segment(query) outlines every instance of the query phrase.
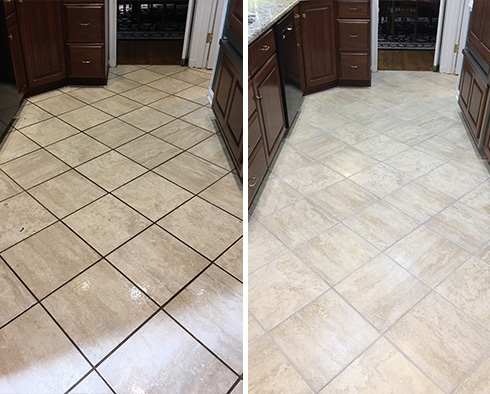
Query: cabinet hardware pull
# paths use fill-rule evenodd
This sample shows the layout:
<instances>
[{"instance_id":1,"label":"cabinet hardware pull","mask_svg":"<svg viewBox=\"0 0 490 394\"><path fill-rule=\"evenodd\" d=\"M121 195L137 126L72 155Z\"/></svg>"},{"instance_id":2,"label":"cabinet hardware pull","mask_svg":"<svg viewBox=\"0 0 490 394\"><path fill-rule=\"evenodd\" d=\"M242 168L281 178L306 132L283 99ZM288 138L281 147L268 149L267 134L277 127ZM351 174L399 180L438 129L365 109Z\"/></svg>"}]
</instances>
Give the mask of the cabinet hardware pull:
<instances>
[{"instance_id":1,"label":"cabinet hardware pull","mask_svg":"<svg viewBox=\"0 0 490 394\"><path fill-rule=\"evenodd\" d=\"M91 23L89 22L80 22L79 25L82 26L90 26Z\"/></svg>"},{"instance_id":2,"label":"cabinet hardware pull","mask_svg":"<svg viewBox=\"0 0 490 394\"><path fill-rule=\"evenodd\" d=\"M298 19L302 16L299 14L295 14L294 17L296 19Z\"/></svg>"},{"instance_id":3,"label":"cabinet hardware pull","mask_svg":"<svg viewBox=\"0 0 490 394\"><path fill-rule=\"evenodd\" d=\"M268 51L271 47L268 45L264 45L260 48L259 49L259 50L264 51Z\"/></svg>"},{"instance_id":4,"label":"cabinet hardware pull","mask_svg":"<svg viewBox=\"0 0 490 394\"><path fill-rule=\"evenodd\" d=\"M292 31L293 29L293 27L287 27L288 32L289 31Z\"/></svg>"},{"instance_id":5,"label":"cabinet hardware pull","mask_svg":"<svg viewBox=\"0 0 490 394\"><path fill-rule=\"evenodd\" d=\"M259 178L253 177L251 178L249 178L249 184L248 182L249 187L255 187L257 185L258 179Z\"/></svg>"},{"instance_id":6,"label":"cabinet hardware pull","mask_svg":"<svg viewBox=\"0 0 490 394\"><path fill-rule=\"evenodd\" d=\"M351 65L350 67L353 69L356 69L360 66L356 65Z\"/></svg>"},{"instance_id":7,"label":"cabinet hardware pull","mask_svg":"<svg viewBox=\"0 0 490 394\"><path fill-rule=\"evenodd\" d=\"M10 2L13 0L5 0L5 2L9 3Z\"/></svg>"},{"instance_id":8,"label":"cabinet hardware pull","mask_svg":"<svg viewBox=\"0 0 490 394\"><path fill-rule=\"evenodd\" d=\"M256 96L257 101L258 100L262 100L264 98L261 96Z\"/></svg>"},{"instance_id":9,"label":"cabinet hardware pull","mask_svg":"<svg viewBox=\"0 0 490 394\"><path fill-rule=\"evenodd\" d=\"M84 64L89 64L92 62L89 60L82 60L81 63Z\"/></svg>"},{"instance_id":10,"label":"cabinet hardware pull","mask_svg":"<svg viewBox=\"0 0 490 394\"><path fill-rule=\"evenodd\" d=\"M350 34L350 37L353 38L358 38L358 34Z\"/></svg>"},{"instance_id":11,"label":"cabinet hardware pull","mask_svg":"<svg viewBox=\"0 0 490 394\"><path fill-rule=\"evenodd\" d=\"M18 0L19 3L23 3L23 0Z\"/></svg>"},{"instance_id":12,"label":"cabinet hardware pull","mask_svg":"<svg viewBox=\"0 0 490 394\"><path fill-rule=\"evenodd\" d=\"M300 47L300 43L295 44L298 46L296 47Z\"/></svg>"},{"instance_id":13,"label":"cabinet hardware pull","mask_svg":"<svg viewBox=\"0 0 490 394\"><path fill-rule=\"evenodd\" d=\"M357 11L358 9L358 7L349 7L348 9L351 11Z\"/></svg>"},{"instance_id":14,"label":"cabinet hardware pull","mask_svg":"<svg viewBox=\"0 0 490 394\"><path fill-rule=\"evenodd\" d=\"M8 35L8 37L11 41L13 38L13 37L10 33L10 35Z\"/></svg>"},{"instance_id":15,"label":"cabinet hardware pull","mask_svg":"<svg viewBox=\"0 0 490 394\"><path fill-rule=\"evenodd\" d=\"M304 13L300 15L302 16L302 18L306 19L306 14Z\"/></svg>"}]
</instances>

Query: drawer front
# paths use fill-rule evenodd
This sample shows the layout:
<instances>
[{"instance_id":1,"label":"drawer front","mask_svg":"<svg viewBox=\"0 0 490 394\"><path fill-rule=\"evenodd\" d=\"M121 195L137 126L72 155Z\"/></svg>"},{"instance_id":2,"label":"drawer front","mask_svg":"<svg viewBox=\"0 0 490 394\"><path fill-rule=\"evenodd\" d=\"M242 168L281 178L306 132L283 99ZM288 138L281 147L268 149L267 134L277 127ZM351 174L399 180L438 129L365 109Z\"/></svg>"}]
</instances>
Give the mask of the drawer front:
<instances>
[{"instance_id":1,"label":"drawer front","mask_svg":"<svg viewBox=\"0 0 490 394\"><path fill-rule=\"evenodd\" d=\"M7 16L11 13L15 11L15 5L14 0L3 0L4 5L5 15Z\"/></svg>"},{"instance_id":2,"label":"drawer front","mask_svg":"<svg viewBox=\"0 0 490 394\"><path fill-rule=\"evenodd\" d=\"M69 45L70 71L70 78L104 78L105 76L104 45L80 46Z\"/></svg>"},{"instance_id":3,"label":"drawer front","mask_svg":"<svg viewBox=\"0 0 490 394\"><path fill-rule=\"evenodd\" d=\"M370 80L370 69L369 54L365 53L363 54L340 54L340 60L341 64L340 65L341 72L340 79L345 80Z\"/></svg>"},{"instance_id":4,"label":"drawer front","mask_svg":"<svg viewBox=\"0 0 490 394\"><path fill-rule=\"evenodd\" d=\"M344 1L338 1L338 16L341 18L369 18L369 1L364 2Z\"/></svg>"},{"instance_id":5,"label":"drawer front","mask_svg":"<svg viewBox=\"0 0 490 394\"><path fill-rule=\"evenodd\" d=\"M82 5L66 4L64 6L66 18L67 42L70 43L93 43L104 42L104 11L103 4L86 4Z\"/></svg>"},{"instance_id":6,"label":"drawer front","mask_svg":"<svg viewBox=\"0 0 490 394\"><path fill-rule=\"evenodd\" d=\"M260 37L256 40L250 45L249 52L251 71L252 74L256 72L276 51L274 35L272 28L269 31Z\"/></svg>"},{"instance_id":7,"label":"drawer front","mask_svg":"<svg viewBox=\"0 0 490 394\"><path fill-rule=\"evenodd\" d=\"M249 118L248 140L248 155L250 156L255 149L255 148L261 137L260 125L259 120L258 113L254 113L250 119Z\"/></svg>"},{"instance_id":8,"label":"drawer front","mask_svg":"<svg viewBox=\"0 0 490 394\"><path fill-rule=\"evenodd\" d=\"M267 162L264 148L262 139L260 140L251 156L249 160L249 164L248 191L248 199L249 207L257 192L266 174L267 170Z\"/></svg>"},{"instance_id":9,"label":"drawer front","mask_svg":"<svg viewBox=\"0 0 490 394\"><path fill-rule=\"evenodd\" d=\"M353 50L358 51L369 51L370 45L369 21L365 20L339 20L339 49L347 51Z\"/></svg>"}]
</instances>

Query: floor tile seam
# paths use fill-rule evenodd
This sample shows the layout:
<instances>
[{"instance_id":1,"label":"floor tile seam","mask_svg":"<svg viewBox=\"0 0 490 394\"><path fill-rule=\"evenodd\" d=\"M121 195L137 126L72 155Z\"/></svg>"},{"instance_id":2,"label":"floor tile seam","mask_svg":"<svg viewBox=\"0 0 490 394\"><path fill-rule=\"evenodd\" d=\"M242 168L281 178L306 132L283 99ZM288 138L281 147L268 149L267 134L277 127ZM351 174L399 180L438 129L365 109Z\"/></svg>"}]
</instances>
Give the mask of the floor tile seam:
<instances>
[{"instance_id":1,"label":"floor tile seam","mask_svg":"<svg viewBox=\"0 0 490 394\"><path fill-rule=\"evenodd\" d=\"M253 319L255 323L259 326L262 331L261 335L251 342L247 341L248 345L249 348L251 344L254 343L261 338L267 335L268 331L269 330L265 329L261 322L259 321L253 312L249 309L249 305L247 305L247 314L248 312L247 318L249 317L248 315L252 316ZM249 326L248 319L246 325Z\"/></svg>"},{"instance_id":2,"label":"floor tile seam","mask_svg":"<svg viewBox=\"0 0 490 394\"><path fill-rule=\"evenodd\" d=\"M82 102L86 105L90 105L93 104L98 103L109 98L112 98L117 95L116 93L109 91L108 90L103 88L103 86L96 86L88 87L84 85L77 89L73 91L68 92L63 94L69 95L69 96ZM73 95L72 93L77 91L78 90L83 88L94 89L104 89L105 92L111 93L111 95L107 97L105 97L101 99L96 99L95 101L87 102Z\"/></svg>"},{"instance_id":3,"label":"floor tile seam","mask_svg":"<svg viewBox=\"0 0 490 394\"><path fill-rule=\"evenodd\" d=\"M56 114L47 109L44 108L37 104L44 102L43 101L45 100L38 102L34 103L30 102L35 105L39 108L46 112L54 117L59 117L68 113L82 108L87 106L88 104L74 97L70 96L68 97L70 98L77 101L81 104L80 106L66 111L63 110L62 112ZM57 96L56 96L52 98L57 98Z\"/></svg>"},{"instance_id":4,"label":"floor tile seam","mask_svg":"<svg viewBox=\"0 0 490 394\"><path fill-rule=\"evenodd\" d=\"M13 183L16 188L20 188L20 191L18 191L11 195L5 198L0 198L0 203L18 195L19 195L26 191L25 190L7 174L2 171L0 167L0 176L2 175L6 178L12 183Z\"/></svg>"},{"instance_id":5,"label":"floor tile seam","mask_svg":"<svg viewBox=\"0 0 490 394\"><path fill-rule=\"evenodd\" d=\"M79 384L83 382L90 375L93 373L99 377L107 386L113 394L117 394L115 390L112 387L102 375L95 367L92 367L90 371L88 372L73 385L63 394L67 394L74 393L73 390L75 390Z\"/></svg>"},{"instance_id":6,"label":"floor tile seam","mask_svg":"<svg viewBox=\"0 0 490 394\"><path fill-rule=\"evenodd\" d=\"M141 86L147 86L165 93L175 95L173 94L179 93L192 87L200 85L203 82L196 83L192 83L184 81L178 80L180 81L192 85L192 86L182 89L172 93L168 92L156 87L150 85L154 83L162 80L166 78L168 78L177 79L171 76L186 70L184 70L174 73L166 75L162 75L162 78L149 82L145 83L142 83L131 80L128 78L121 75L118 75L118 77L138 83ZM119 94L124 93L130 90L135 89L133 88L126 90L116 93ZM107 89L107 85L101 86L107 90L111 91L111 90Z\"/></svg>"},{"instance_id":7,"label":"floor tile seam","mask_svg":"<svg viewBox=\"0 0 490 394\"><path fill-rule=\"evenodd\" d=\"M181 119L175 119L184 122L197 128L210 134L201 140L193 144L186 148L185 149L179 146L174 143L167 140L168 137L163 138L154 134L154 132L158 130L158 129L153 130L150 132L146 133L167 143L173 146L183 150L188 151L203 142L210 137L219 133L217 132L212 132L206 129L204 129L196 125L194 125L185 121ZM161 126L164 127L173 122L175 121L173 121Z\"/></svg>"},{"instance_id":8,"label":"floor tile seam","mask_svg":"<svg viewBox=\"0 0 490 394\"><path fill-rule=\"evenodd\" d=\"M241 383L239 382L243 382L243 373L242 373L235 382L230 388L227 392L226 394L232 394L233 390Z\"/></svg>"},{"instance_id":9,"label":"floor tile seam","mask_svg":"<svg viewBox=\"0 0 490 394\"><path fill-rule=\"evenodd\" d=\"M195 196L198 197L208 203L219 209L224 212L243 222L243 218L238 216L234 213L231 212L217 203L209 200L202 196L200 195L206 190L210 188L208 187L215 185L218 181L222 179L226 176L231 173L231 171L223 177L218 180L199 193L199 194ZM243 192L241 200L243 201Z\"/></svg>"},{"instance_id":10,"label":"floor tile seam","mask_svg":"<svg viewBox=\"0 0 490 394\"><path fill-rule=\"evenodd\" d=\"M186 150L187 153L207 162L222 169L226 171L233 171L234 167L233 163L229 163L228 157L227 159L228 164L230 164L230 168L223 167L221 164L217 164L213 162L212 162L205 158L200 156L196 153ZM199 144L202 143L207 140L216 135L216 136L220 135L221 137L221 134L216 133L212 135L201 141ZM227 148L223 147L221 148L225 149ZM220 141L220 145L221 147L221 143ZM225 155L226 156L226 152Z\"/></svg>"},{"instance_id":11,"label":"floor tile seam","mask_svg":"<svg viewBox=\"0 0 490 394\"><path fill-rule=\"evenodd\" d=\"M17 156L13 158L0 163L0 169L5 166L5 165L10 163L17 159L39 151L40 150L44 148L18 130L16 130L17 132L21 134L32 142L38 146L39 147L32 150ZM5 137L4 142L8 140L8 133ZM1 149L5 149L5 146L1 147L0 148Z\"/></svg>"},{"instance_id":12,"label":"floor tile seam","mask_svg":"<svg viewBox=\"0 0 490 394\"><path fill-rule=\"evenodd\" d=\"M211 263L218 269L222 271L228 276L229 276L233 279L237 281L243 286L243 280L240 279L230 272L216 262Z\"/></svg>"},{"instance_id":13,"label":"floor tile seam","mask_svg":"<svg viewBox=\"0 0 490 394\"><path fill-rule=\"evenodd\" d=\"M25 101L31 103L31 104L35 104L37 102L41 102L51 98L54 98L62 95L66 95L67 93L60 91L57 87L56 89L50 90L43 93L39 93L31 96L25 97L24 98ZM54 96L48 97L35 101L35 102L30 99L37 97L35 96L37 96L49 93L51 93L52 92L59 92L60 94Z\"/></svg>"},{"instance_id":14,"label":"floor tile seam","mask_svg":"<svg viewBox=\"0 0 490 394\"><path fill-rule=\"evenodd\" d=\"M243 248L243 244L244 238L243 233L239 238L223 251L223 252L211 263L235 279L243 285L243 280L241 280L234 275L223 267L218 264L217 263L217 262L221 256L222 257L237 244L242 243L242 250ZM242 263L242 267L243 269L243 265Z\"/></svg>"},{"instance_id":15,"label":"floor tile seam","mask_svg":"<svg viewBox=\"0 0 490 394\"><path fill-rule=\"evenodd\" d=\"M490 345L489 345L486 350L470 369L469 369L459 383L453 389L450 393L451 394L457 394L458 390L460 389L467 379L469 379L472 375L483 363L487 357L490 357Z\"/></svg>"},{"instance_id":16,"label":"floor tile seam","mask_svg":"<svg viewBox=\"0 0 490 394\"><path fill-rule=\"evenodd\" d=\"M162 308L161 311L167 315L171 319L183 330L198 343L219 361L225 366L238 378L240 377L242 372L235 371L229 364L215 352L212 350L201 340L194 334L182 323L168 311ZM242 367L243 369L243 364Z\"/></svg>"}]
</instances>

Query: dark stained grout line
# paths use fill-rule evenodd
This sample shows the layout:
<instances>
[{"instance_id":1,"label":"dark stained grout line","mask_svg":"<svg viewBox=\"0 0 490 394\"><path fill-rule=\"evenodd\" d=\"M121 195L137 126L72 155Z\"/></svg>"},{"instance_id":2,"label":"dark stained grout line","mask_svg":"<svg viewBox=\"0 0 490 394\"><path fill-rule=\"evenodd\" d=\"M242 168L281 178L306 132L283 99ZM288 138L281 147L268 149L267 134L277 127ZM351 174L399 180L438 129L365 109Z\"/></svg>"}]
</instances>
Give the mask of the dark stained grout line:
<instances>
[{"instance_id":1,"label":"dark stained grout line","mask_svg":"<svg viewBox=\"0 0 490 394\"><path fill-rule=\"evenodd\" d=\"M231 394L236 387L237 387L240 382L243 382L243 374L241 374L234 384L232 386L227 392L226 394Z\"/></svg>"}]
</instances>

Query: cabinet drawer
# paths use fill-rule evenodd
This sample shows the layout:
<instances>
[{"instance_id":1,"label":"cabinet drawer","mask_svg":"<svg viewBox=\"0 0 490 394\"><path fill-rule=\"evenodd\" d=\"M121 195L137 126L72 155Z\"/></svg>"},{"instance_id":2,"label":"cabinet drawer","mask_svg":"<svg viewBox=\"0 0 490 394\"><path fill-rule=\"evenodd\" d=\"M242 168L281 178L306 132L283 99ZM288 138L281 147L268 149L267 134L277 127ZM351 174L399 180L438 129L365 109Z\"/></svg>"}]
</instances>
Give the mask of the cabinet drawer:
<instances>
[{"instance_id":1,"label":"cabinet drawer","mask_svg":"<svg viewBox=\"0 0 490 394\"><path fill-rule=\"evenodd\" d=\"M104 41L104 15L103 4L83 4L79 5L71 4L64 4L66 19L67 43L95 43Z\"/></svg>"},{"instance_id":2,"label":"cabinet drawer","mask_svg":"<svg viewBox=\"0 0 490 394\"><path fill-rule=\"evenodd\" d=\"M15 5L14 0L3 0L4 5L5 15L7 16L11 13L15 11Z\"/></svg>"},{"instance_id":3,"label":"cabinet drawer","mask_svg":"<svg viewBox=\"0 0 490 394\"><path fill-rule=\"evenodd\" d=\"M105 76L104 45L81 46L77 45L69 45L70 73L70 78L104 78Z\"/></svg>"},{"instance_id":4,"label":"cabinet drawer","mask_svg":"<svg viewBox=\"0 0 490 394\"><path fill-rule=\"evenodd\" d=\"M261 137L259 118L257 113L254 113L250 119L249 118L248 140L248 155L250 156L254 150Z\"/></svg>"},{"instance_id":5,"label":"cabinet drawer","mask_svg":"<svg viewBox=\"0 0 490 394\"><path fill-rule=\"evenodd\" d=\"M267 164L265 152L262 139L260 140L251 156L249 160L248 185L248 199L249 207L257 192L266 174L267 170Z\"/></svg>"},{"instance_id":6,"label":"cabinet drawer","mask_svg":"<svg viewBox=\"0 0 490 394\"><path fill-rule=\"evenodd\" d=\"M338 14L340 18L369 18L369 1L364 2L358 1L357 2L353 1L338 1Z\"/></svg>"},{"instance_id":7,"label":"cabinet drawer","mask_svg":"<svg viewBox=\"0 0 490 394\"><path fill-rule=\"evenodd\" d=\"M345 80L370 80L370 69L369 54L365 53L363 54L340 54L340 70L341 72L340 79Z\"/></svg>"},{"instance_id":8,"label":"cabinet drawer","mask_svg":"<svg viewBox=\"0 0 490 394\"><path fill-rule=\"evenodd\" d=\"M338 20L339 26L339 50L346 50L369 51L370 44L369 21L365 20L351 20L346 19L342 20Z\"/></svg>"},{"instance_id":9,"label":"cabinet drawer","mask_svg":"<svg viewBox=\"0 0 490 394\"><path fill-rule=\"evenodd\" d=\"M255 73L276 51L274 35L272 28L269 31L260 37L251 44L249 50L250 63L251 73Z\"/></svg>"}]
</instances>

